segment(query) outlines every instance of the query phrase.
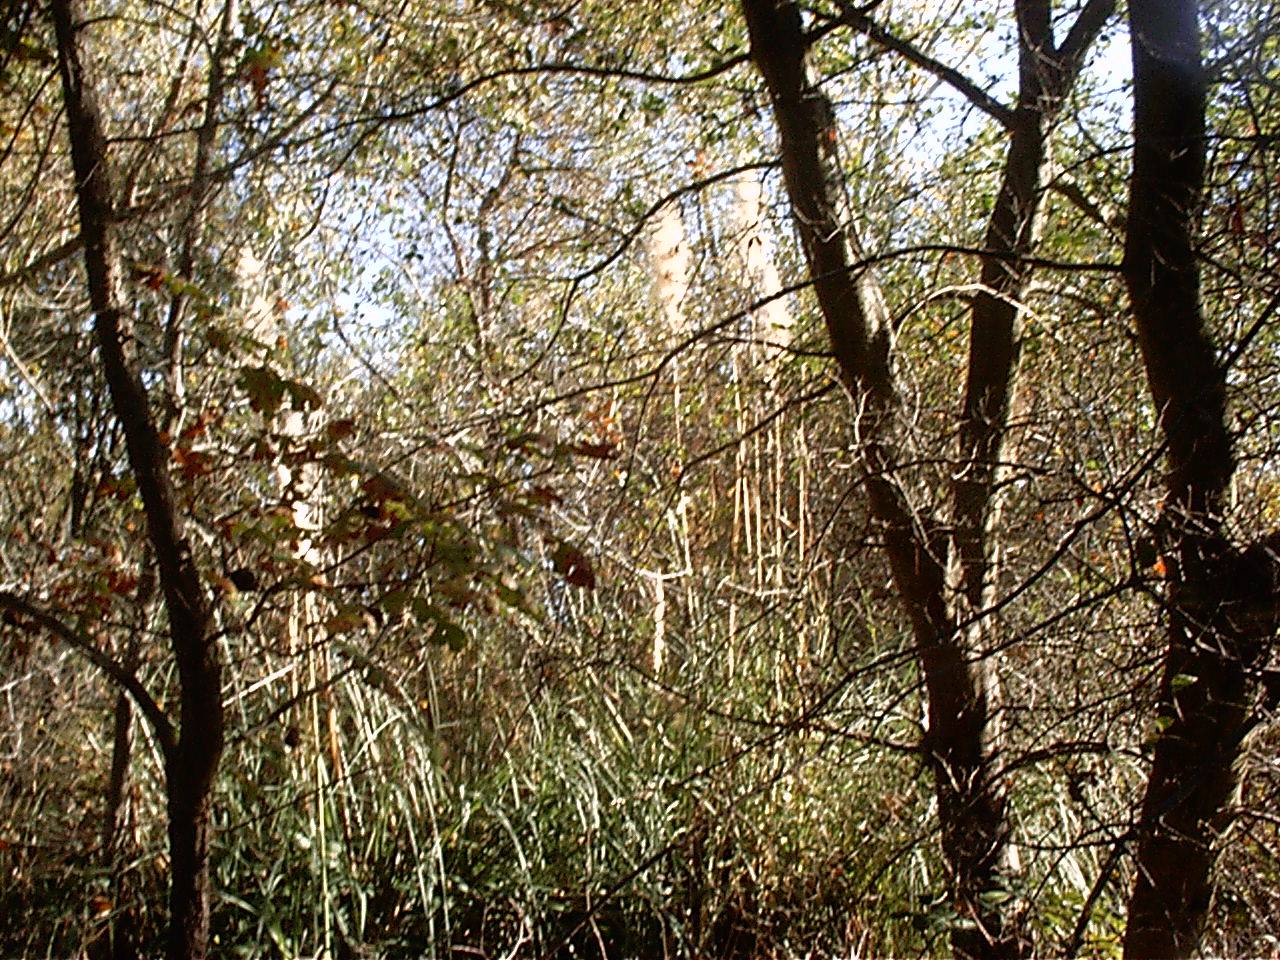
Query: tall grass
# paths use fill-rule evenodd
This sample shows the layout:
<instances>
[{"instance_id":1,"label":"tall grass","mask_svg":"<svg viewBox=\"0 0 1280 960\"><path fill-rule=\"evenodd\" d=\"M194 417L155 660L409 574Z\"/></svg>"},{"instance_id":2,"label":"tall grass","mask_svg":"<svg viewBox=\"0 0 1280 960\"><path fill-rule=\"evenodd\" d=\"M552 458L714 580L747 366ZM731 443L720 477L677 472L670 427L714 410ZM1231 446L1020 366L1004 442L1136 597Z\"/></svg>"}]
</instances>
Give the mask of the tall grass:
<instances>
[{"instance_id":1,"label":"tall grass","mask_svg":"<svg viewBox=\"0 0 1280 960\"><path fill-rule=\"evenodd\" d=\"M930 780L918 752L920 707L910 649L856 616L824 624L807 609L803 641L785 609L731 622L716 610L668 624L669 658L661 676L652 675L644 614L581 597L564 603L557 620L502 623L458 653L427 643L410 628L274 651L246 638L228 642L230 739L216 798L214 953L223 957L699 957L924 956L944 951L955 916L947 910ZM111 944L134 940L142 956L160 952L167 863L159 757L144 729L136 729L122 843L113 857L101 850L100 829L110 758L113 691L62 655L47 651L11 673L12 713L0 786L0 911L20 921L0 929L0 955L109 957ZM1013 776L1013 818L1024 865L1015 888L1046 955L1064 951L1089 906L1076 946L1101 957L1118 949L1127 864L1111 855L1144 775L1140 756L1049 755ZM1247 894L1228 918L1234 931L1258 927ZM1242 877L1268 861L1250 847L1229 859ZM146 682L162 691L173 678L151 675ZM1255 847L1270 849L1259 820Z\"/></svg>"},{"instance_id":2,"label":"tall grass","mask_svg":"<svg viewBox=\"0 0 1280 960\"><path fill-rule=\"evenodd\" d=\"M659 684L635 664L621 637L583 649L532 632L523 643L479 643L459 655L431 647L389 671L334 647L312 652L283 678L234 701L235 727L217 797L215 952L256 957L792 956L918 952L928 946L909 914L935 890L939 877L927 844L918 770L912 761L798 720L799 703L779 712L777 659L763 643L757 656L739 656L732 679L725 676L711 638L686 642L673 676ZM143 742L136 744L128 886L113 893L109 865L95 864L94 807L107 761L102 691L98 705L62 722L64 756L86 729L96 729L95 748L30 794L11 818L26 817L41 848L7 890L8 916L25 916L25 932L9 931L0 948L30 956L63 956L129 919L148 953L157 947L164 892L163 807L154 758ZM85 799L81 829L50 799L54 786L75 780ZM278 709L318 677L335 678L322 692ZM851 694L826 706L827 718L852 705ZM19 861L13 846L2 852L10 869Z\"/></svg>"}]
</instances>

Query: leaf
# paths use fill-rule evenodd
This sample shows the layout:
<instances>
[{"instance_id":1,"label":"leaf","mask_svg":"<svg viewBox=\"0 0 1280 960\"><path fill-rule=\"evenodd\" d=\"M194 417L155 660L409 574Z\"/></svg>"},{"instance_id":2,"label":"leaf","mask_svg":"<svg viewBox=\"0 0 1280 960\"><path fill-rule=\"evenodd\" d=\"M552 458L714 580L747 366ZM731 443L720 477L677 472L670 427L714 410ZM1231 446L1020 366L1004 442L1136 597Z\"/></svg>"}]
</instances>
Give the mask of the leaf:
<instances>
[{"instance_id":1,"label":"leaf","mask_svg":"<svg viewBox=\"0 0 1280 960\"><path fill-rule=\"evenodd\" d=\"M569 584L591 590L596 588L596 577L590 560L577 548L562 542L552 551L551 558L553 567Z\"/></svg>"},{"instance_id":2,"label":"leaf","mask_svg":"<svg viewBox=\"0 0 1280 960\"><path fill-rule=\"evenodd\" d=\"M208 420L198 420L182 430L179 436L179 440L188 444L204 436L207 432Z\"/></svg>"},{"instance_id":3,"label":"leaf","mask_svg":"<svg viewBox=\"0 0 1280 960\"><path fill-rule=\"evenodd\" d=\"M356 607L346 607L341 609L325 621L323 625L326 631L331 634L338 635L352 632L365 626L365 617L363 611Z\"/></svg>"},{"instance_id":4,"label":"leaf","mask_svg":"<svg viewBox=\"0 0 1280 960\"><path fill-rule=\"evenodd\" d=\"M1137 565L1141 568L1153 567L1159 559L1158 547L1154 537L1144 536L1137 540L1134 546L1134 554Z\"/></svg>"},{"instance_id":5,"label":"leaf","mask_svg":"<svg viewBox=\"0 0 1280 960\"><path fill-rule=\"evenodd\" d=\"M214 350L223 353L234 353L237 347L237 341L233 332L222 325L210 324L205 330L204 334L207 341Z\"/></svg>"},{"instance_id":6,"label":"leaf","mask_svg":"<svg viewBox=\"0 0 1280 960\"><path fill-rule=\"evenodd\" d=\"M295 380L283 380L283 385L290 397L292 405L296 410L311 409L317 409L323 406L323 400L319 392L309 385Z\"/></svg>"},{"instance_id":7,"label":"leaf","mask_svg":"<svg viewBox=\"0 0 1280 960\"><path fill-rule=\"evenodd\" d=\"M1243 236L1245 232L1244 214L1244 210L1240 201L1236 199L1231 204L1229 208L1229 225L1231 233L1237 237Z\"/></svg>"},{"instance_id":8,"label":"leaf","mask_svg":"<svg viewBox=\"0 0 1280 960\"><path fill-rule=\"evenodd\" d=\"M569 447L570 451L576 454L602 460L612 460L618 456L618 449L614 444L607 442L579 442Z\"/></svg>"},{"instance_id":9,"label":"leaf","mask_svg":"<svg viewBox=\"0 0 1280 960\"><path fill-rule=\"evenodd\" d=\"M3 42L0 46L8 54L17 60L49 66L56 63L56 59L51 52L36 42L26 37L17 36L7 32Z\"/></svg>"},{"instance_id":10,"label":"leaf","mask_svg":"<svg viewBox=\"0 0 1280 960\"><path fill-rule=\"evenodd\" d=\"M546 434L536 431L525 431L507 439L506 446L514 450L524 450L532 448L553 446L554 440Z\"/></svg>"},{"instance_id":11,"label":"leaf","mask_svg":"<svg viewBox=\"0 0 1280 960\"><path fill-rule=\"evenodd\" d=\"M563 503L563 498L551 487L544 485L535 485L529 491L527 497L528 501L533 504L546 507Z\"/></svg>"},{"instance_id":12,"label":"leaf","mask_svg":"<svg viewBox=\"0 0 1280 960\"><path fill-rule=\"evenodd\" d=\"M422 623L431 622L436 622L444 616L425 598L420 596L415 596L409 601L409 606L415 619Z\"/></svg>"},{"instance_id":13,"label":"leaf","mask_svg":"<svg viewBox=\"0 0 1280 960\"><path fill-rule=\"evenodd\" d=\"M450 620L443 619L438 622L430 640L434 643L448 646L451 650L457 652L466 646L467 636L464 630L456 623Z\"/></svg>"},{"instance_id":14,"label":"leaf","mask_svg":"<svg viewBox=\"0 0 1280 960\"><path fill-rule=\"evenodd\" d=\"M358 471L358 465L348 457L340 453L332 452L324 454L319 461L332 473L336 476L347 476Z\"/></svg>"},{"instance_id":15,"label":"leaf","mask_svg":"<svg viewBox=\"0 0 1280 960\"><path fill-rule=\"evenodd\" d=\"M468 606L476 600L479 595L470 585L470 577L466 575L460 575L448 580L444 581L435 585L434 590L447 600L450 605L461 608Z\"/></svg>"},{"instance_id":16,"label":"leaf","mask_svg":"<svg viewBox=\"0 0 1280 960\"><path fill-rule=\"evenodd\" d=\"M348 437L354 433L356 428L355 421L349 418L345 418L331 421L325 427L325 432L330 441L339 441Z\"/></svg>"},{"instance_id":17,"label":"leaf","mask_svg":"<svg viewBox=\"0 0 1280 960\"><path fill-rule=\"evenodd\" d=\"M260 109L266 105L266 89L271 69L279 67L282 62L279 47L272 41L252 49L246 54L241 73L255 92L256 105Z\"/></svg>"},{"instance_id":18,"label":"leaf","mask_svg":"<svg viewBox=\"0 0 1280 960\"><path fill-rule=\"evenodd\" d=\"M495 594L502 603L511 608L527 615L536 617L536 613L523 593L517 589L500 583L495 586Z\"/></svg>"},{"instance_id":19,"label":"leaf","mask_svg":"<svg viewBox=\"0 0 1280 960\"><path fill-rule=\"evenodd\" d=\"M274 371L264 366L246 366L241 368L239 378L240 386L248 396L251 408L269 418L277 413L282 403L286 390L286 384Z\"/></svg>"},{"instance_id":20,"label":"leaf","mask_svg":"<svg viewBox=\"0 0 1280 960\"><path fill-rule=\"evenodd\" d=\"M458 651L467 643L467 636L463 628L450 618L445 612L422 597L415 597L409 602L415 618L421 623L434 625L429 641L436 644L447 645L451 650Z\"/></svg>"},{"instance_id":21,"label":"leaf","mask_svg":"<svg viewBox=\"0 0 1280 960\"><path fill-rule=\"evenodd\" d=\"M409 498L398 482L382 473L376 473L366 478L361 484L362 491L373 501L378 504L391 500L405 501Z\"/></svg>"},{"instance_id":22,"label":"leaf","mask_svg":"<svg viewBox=\"0 0 1280 960\"><path fill-rule=\"evenodd\" d=\"M184 478L190 480L206 475L212 471L215 460L211 454L199 451L194 451L189 448L180 446L173 449L171 456Z\"/></svg>"},{"instance_id":23,"label":"leaf","mask_svg":"<svg viewBox=\"0 0 1280 960\"><path fill-rule=\"evenodd\" d=\"M257 574L250 568L242 567L228 573L227 578L235 587L239 591L249 592L259 589L259 580Z\"/></svg>"},{"instance_id":24,"label":"leaf","mask_svg":"<svg viewBox=\"0 0 1280 960\"><path fill-rule=\"evenodd\" d=\"M158 291L166 285L167 275L164 269L156 265L138 263L130 266L130 277L154 291Z\"/></svg>"},{"instance_id":25,"label":"leaf","mask_svg":"<svg viewBox=\"0 0 1280 960\"><path fill-rule=\"evenodd\" d=\"M202 300L207 299L207 295L203 288L189 280L177 275L171 275L165 279L170 293L174 296L183 296L195 300Z\"/></svg>"},{"instance_id":26,"label":"leaf","mask_svg":"<svg viewBox=\"0 0 1280 960\"><path fill-rule=\"evenodd\" d=\"M410 592L404 589L397 589L389 592L378 601L379 605L391 616L399 616L412 602L414 598Z\"/></svg>"},{"instance_id":27,"label":"leaf","mask_svg":"<svg viewBox=\"0 0 1280 960\"><path fill-rule=\"evenodd\" d=\"M107 585L110 592L122 596L132 593L139 584L139 576L128 572L115 570L108 570L107 575Z\"/></svg>"}]
</instances>

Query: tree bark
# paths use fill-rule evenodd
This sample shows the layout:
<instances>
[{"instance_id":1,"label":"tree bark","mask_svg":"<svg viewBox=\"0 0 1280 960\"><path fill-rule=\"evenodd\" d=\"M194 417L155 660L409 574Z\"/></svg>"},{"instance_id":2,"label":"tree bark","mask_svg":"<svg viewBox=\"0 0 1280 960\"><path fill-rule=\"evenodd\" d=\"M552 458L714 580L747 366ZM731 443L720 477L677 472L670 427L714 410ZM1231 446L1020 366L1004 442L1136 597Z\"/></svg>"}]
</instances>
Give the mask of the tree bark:
<instances>
[{"instance_id":1,"label":"tree bark","mask_svg":"<svg viewBox=\"0 0 1280 960\"><path fill-rule=\"evenodd\" d=\"M143 504L148 535L169 620L169 635L180 684L180 733L177 743L165 752L171 867L169 957L202 958L206 954L209 924L209 802L224 740L220 661L213 635L213 611L202 585L182 523L168 469L168 451L161 442L138 367L132 321L121 305L119 257L115 245L111 174L105 136L93 84L80 0L52 0L51 9L55 28L89 293L96 338L115 414L125 434L127 454Z\"/></svg>"},{"instance_id":2,"label":"tree bark","mask_svg":"<svg viewBox=\"0 0 1280 960\"><path fill-rule=\"evenodd\" d=\"M889 356L891 332L885 301L869 269L853 266L865 258L843 207L843 177L835 158L836 129L831 107L808 75L805 44L797 5L769 0L743 0L753 56L769 90L779 134L784 181L840 374L861 415L855 424L872 513L881 528L886 556L916 639L927 691L929 726L924 747L937 785L945 855L953 874L952 900L955 908L981 931L980 939L993 948L1007 939L997 931L1005 924L975 894L998 885L995 871L1007 839L1004 803L991 777L985 740L987 703L981 676L960 646L947 603L942 538L935 524L914 512L894 478L898 457L890 442L894 393ZM983 955L982 945L961 934L957 952L972 956Z\"/></svg>"},{"instance_id":3,"label":"tree bark","mask_svg":"<svg viewBox=\"0 0 1280 960\"><path fill-rule=\"evenodd\" d=\"M1130 958L1185 957L1195 953L1212 900L1216 846L1229 822L1229 804L1238 784L1236 766L1242 741L1249 728L1258 667L1276 625L1270 611L1276 582L1274 554L1265 541L1241 550L1232 544L1223 528L1223 510L1235 463L1226 419L1225 374L1203 325L1195 237L1203 190L1206 94L1195 0L1131 0L1129 12L1134 74L1134 153L1124 270L1150 392L1167 442L1168 492L1164 514L1168 618L1167 647L1157 699L1159 731L1137 826L1136 879L1129 903L1124 949Z\"/></svg>"},{"instance_id":4,"label":"tree bark","mask_svg":"<svg viewBox=\"0 0 1280 960\"><path fill-rule=\"evenodd\" d=\"M966 389L959 416L958 467L947 522L914 509L894 477L899 459L893 443L896 409L888 315L883 296L853 232L836 152L837 134L832 108L808 74L798 5L784 0L743 0L754 60L766 82L779 132L784 180L839 371L857 406L859 450L872 513L879 524L896 589L911 621L928 700L928 730L922 745L935 781L944 855L951 872L951 902L962 920L951 935L955 951L966 958L1023 956L1030 948L1016 911L1001 908L990 894L1005 889L1009 828L1004 788L996 776L991 670L983 661L984 614L996 582L996 553L991 544L996 485L1017 366L1020 302L1031 274L1025 260L1034 250L1044 194L1049 132L1089 47L1114 9L1114 0L1089 0L1060 47L1053 44L1050 0L1019 0L1016 6L1020 39L1020 95L1014 111L997 105L994 113L1011 131L1005 169L986 237L980 272L983 289L973 307ZM859 11L843 4L846 22L883 45L890 36ZM915 50L909 59L947 69Z\"/></svg>"}]
</instances>

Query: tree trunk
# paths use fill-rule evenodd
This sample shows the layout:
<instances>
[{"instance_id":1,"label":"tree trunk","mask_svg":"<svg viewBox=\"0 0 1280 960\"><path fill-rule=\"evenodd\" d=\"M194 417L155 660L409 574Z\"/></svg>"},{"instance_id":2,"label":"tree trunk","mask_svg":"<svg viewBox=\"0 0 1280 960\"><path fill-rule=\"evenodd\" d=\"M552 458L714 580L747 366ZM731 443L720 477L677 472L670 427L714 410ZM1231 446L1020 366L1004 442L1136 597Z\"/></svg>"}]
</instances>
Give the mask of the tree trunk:
<instances>
[{"instance_id":1,"label":"tree trunk","mask_svg":"<svg viewBox=\"0 0 1280 960\"><path fill-rule=\"evenodd\" d=\"M171 876L169 957L202 958L206 955L209 924L209 799L225 739L221 691L221 667L213 634L213 611L198 574L168 474L168 450L161 442L138 367L132 320L121 305L119 290L120 261L115 246L111 173L106 140L92 80L80 0L53 0L51 7L56 34L89 295L95 321L95 333L115 414L124 431L128 458L144 508L147 532L169 621L170 643L178 673L180 692L180 736L165 752L169 817Z\"/></svg>"},{"instance_id":2,"label":"tree trunk","mask_svg":"<svg viewBox=\"0 0 1280 960\"><path fill-rule=\"evenodd\" d=\"M988 714L982 675L961 646L946 598L945 570L938 558L944 545L935 521L918 517L894 477L899 459L891 441L895 391L890 366L890 323L883 295L869 269L854 265L865 259L843 206L844 189L835 155L836 129L832 107L809 77L799 11L794 3L771 0L743 0L753 56L769 90L779 131L784 179L815 290L841 375L861 414L855 426L872 513L881 528L887 560L916 637L928 695L929 728L923 748L930 762L938 793L944 852L952 871L952 903L967 923L957 929L955 947L964 956L1018 955L1021 937L1008 933L999 909L979 894L999 886L998 870L1008 839L1004 800L991 774L990 754L986 745Z\"/></svg>"},{"instance_id":3,"label":"tree trunk","mask_svg":"<svg viewBox=\"0 0 1280 960\"><path fill-rule=\"evenodd\" d=\"M168 953L169 960L197 960L206 956L210 922L209 904L210 896L209 863L211 772L203 758L196 756L196 763L183 763L180 746L178 756L166 764L168 803L170 858Z\"/></svg>"},{"instance_id":4,"label":"tree trunk","mask_svg":"<svg viewBox=\"0 0 1280 960\"><path fill-rule=\"evenodd\" d=\"M930 516L910 504L894 476L900 460L894 447L896 393L891 364L889 319L882 295L853 232L836 152L838 140L833 109L807 73L805 40L796 3L780 0L743 0L754 60L767 84L779 130L783 176L840 373L861 414L855 425L872 514L880 526L896 588L911 620L928 700L928 729L922 746L935 780L944 855L951 871L951 902L961 920L952 933L953 948L964 957L1017 957L1030 949L1016 909L1000 905L1010 848L1005 788L995 775L994 677L982 639L990 624L984 615L996 586L996 556L991 533L996 511L995 491L1017 367L1020 303L1031 273L1025 259L1034 251L1043 202L1048 135L1087 51L1113 11L1115 0L1089 0L1059 46L1053 43L1051 0L1020 0L1016 5L1020 59L1019 97L1015 111L983 101L1011 131L1003 179L986 234L980 272L983 289L973 307L965 397L959 414L959 469L951 490L950 517ZM901 53L906 46L869 20L864 10L842 3L846 23ZM973 92L955 73L918 51L906 49L908 58Z\"/></svg>"},{"instance_id":5,"label":"tree trunk","mask_svg":"<svg viewBox=\"0 0 1280 960\"><path fill-rule=\"evenodd\" d=\"M1164 513L1168 619L1167 648L1158 695L1159 732L1137 828L1136 880L1129 904L1124 953L1130 958L1187 957L1196 950L1211 903L1216 846L1227 824L1241 742L1251 724L1252 677L1274 626L1273 617L1256 615L1269 607L1275 581L1273 554L1264 544L1238 551L1225 534L1222 514L1234 463L1225 410L1225 374L1202 324L1195 232L1202 196L1205 159L1205 89L1195 0L1131 0L1129 13L1134 70L1134 155L1124 270L1148 382L1168 448L1168 494Z\"/></svg>"}]
</instances>

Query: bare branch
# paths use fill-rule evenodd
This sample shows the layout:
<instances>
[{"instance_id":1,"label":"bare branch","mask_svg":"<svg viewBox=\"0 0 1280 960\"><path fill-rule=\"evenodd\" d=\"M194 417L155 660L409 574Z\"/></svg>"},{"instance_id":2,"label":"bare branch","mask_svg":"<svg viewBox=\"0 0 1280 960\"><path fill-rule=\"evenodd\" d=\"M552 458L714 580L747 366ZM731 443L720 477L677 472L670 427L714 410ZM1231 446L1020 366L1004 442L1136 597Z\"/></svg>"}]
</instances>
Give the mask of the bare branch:
<instances>
[{"instance_id":1,"label":"bare branch","mask_svg":"<svg viewBox=\"0 0 1280 960\"><path fill-rule=\"evenodd\" d=\"M1080 13L1057 50L1061 72L1056 84L1061 88L1064 81L1069 85L1079 70L1088 51L1093 45L1106 23L1114 13L1116 5L1115 0L1090 0Z\"/></svg>"},{"instance_id":2,"label":"bare branch","mask_svg":"<svg viewBox=\"0 0 1280 960\"><path fill-rule=\"evenodd\" d=\"M870 17L865 11L848 0L838 0L843 22L879 45L902 56L910 62L944 82L961 94L972 104L995 119L1006 128L1012 127L1015 111L999 101L957 70L928 55L910 42L896 35Z\"/></svg>"},{"instance_id":3,"label":"bare branch","mask_svg":"<svg viewBox=\"0 0 1280 960\"><path fill-rule=\"evenodd\" d=\"M167 759L177 744L174 728L166 714L134 674L100 648L90 639L50 613L9 591L0 591L0 608L26 620L52 634L69 646L79 651L95 666L120 687L128 692L152 727ZM20 618L18 626L23 626Z\"/></svg>"}]
</instances>

